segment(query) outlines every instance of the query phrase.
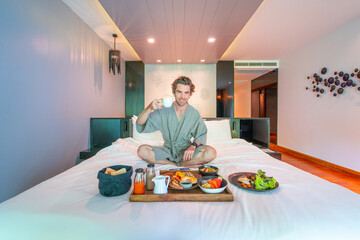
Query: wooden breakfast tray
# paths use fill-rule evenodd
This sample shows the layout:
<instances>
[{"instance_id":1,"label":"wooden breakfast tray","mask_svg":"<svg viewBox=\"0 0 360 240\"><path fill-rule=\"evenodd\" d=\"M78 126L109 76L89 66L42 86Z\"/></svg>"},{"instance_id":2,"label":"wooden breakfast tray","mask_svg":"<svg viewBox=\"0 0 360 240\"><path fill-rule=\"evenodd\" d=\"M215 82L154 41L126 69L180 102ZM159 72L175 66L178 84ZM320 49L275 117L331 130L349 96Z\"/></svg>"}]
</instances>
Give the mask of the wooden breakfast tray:
<instances>
[{"instance_id":1,"label":"wooden breakfast tray","mask_svg":"<svg viewBox=\"0 0 360 240\"><path fill-rule=\"evenodd\" d=\"M131 193L129 198L130 202L160 202L181 201L205 202L216 202L233 201L234 198L232 193L227 186L223 192L216 194L209 194L205 193L198 187L192 189L186 190L180 190L168 189L168 194L153 194L153 191L144 190L146 194L138 195ZM161 170L159 174L164 174L170 172L176 172L176 170ZM199 174L199 171L190 171L198 174Z\"/></svg>"}]
</instances>

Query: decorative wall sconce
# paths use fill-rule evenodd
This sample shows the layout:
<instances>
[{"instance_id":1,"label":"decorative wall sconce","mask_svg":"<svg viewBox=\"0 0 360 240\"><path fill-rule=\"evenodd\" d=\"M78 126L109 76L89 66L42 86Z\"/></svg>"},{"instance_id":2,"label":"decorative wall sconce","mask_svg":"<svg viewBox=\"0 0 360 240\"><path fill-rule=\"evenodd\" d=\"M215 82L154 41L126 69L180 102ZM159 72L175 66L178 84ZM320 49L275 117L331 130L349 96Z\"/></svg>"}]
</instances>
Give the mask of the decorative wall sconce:
<instances>
[{"instance_id":1,"label":"decorative wall sconce","mask_svg":"<svg viewBox=\"0 0 360 240\"><path fill-rule=\"evenodd\" d=\"M351 74L347 73L343 71L335 71L333 75L326 78L325 74L329 71L325 67L321 69L320 73L315 73L311 76L308 76L307 79L311 81L313 87L306 87L306 91L307 90L313 91L317 97L319 97L327 92L326 89L328 88L330 93L335 97L344 93L345 89L357 87L357 90L360 91L359 83L356 82L355 75L360 80L360 72L358 68L355 68Z\"/></svg>"},{"instance_id":2,"label":"decorative wall sconce","mask_svg":"<svg viewBox=\"0 0 360 240\"><path fill-rule=\"evenodd\" d=\"M118 75L119 74L121 74L120 64L121 60L121 52L118 50L116 50L116 42L117 34L113 34L112 36L114 37L114 49L111 49L109 52L109 72L113 71L114 76L117 68Z\"/></svg>"}]
</instances>

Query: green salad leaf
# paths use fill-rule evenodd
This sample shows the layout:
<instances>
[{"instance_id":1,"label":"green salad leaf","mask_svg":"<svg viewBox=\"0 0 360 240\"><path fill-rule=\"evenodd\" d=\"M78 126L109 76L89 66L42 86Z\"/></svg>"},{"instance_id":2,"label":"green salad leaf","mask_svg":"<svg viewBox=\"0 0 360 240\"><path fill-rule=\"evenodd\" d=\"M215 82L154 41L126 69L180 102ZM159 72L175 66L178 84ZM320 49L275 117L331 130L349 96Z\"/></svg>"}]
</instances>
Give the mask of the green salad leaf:
<instances>
[{"instance_id":1,"label":"green salad leaf","mask_svg":"<svg viewBox=\"0 0 360 240\"><path fill-rule=\"evenodd\" d=\"M264 173L261 169L259 169L255 179L255 188L258 190L262 190L271 189L275 188L276 180L273 178L272 177L270 178L265 175L265 171Z\"/></svg>"}]
</instances>

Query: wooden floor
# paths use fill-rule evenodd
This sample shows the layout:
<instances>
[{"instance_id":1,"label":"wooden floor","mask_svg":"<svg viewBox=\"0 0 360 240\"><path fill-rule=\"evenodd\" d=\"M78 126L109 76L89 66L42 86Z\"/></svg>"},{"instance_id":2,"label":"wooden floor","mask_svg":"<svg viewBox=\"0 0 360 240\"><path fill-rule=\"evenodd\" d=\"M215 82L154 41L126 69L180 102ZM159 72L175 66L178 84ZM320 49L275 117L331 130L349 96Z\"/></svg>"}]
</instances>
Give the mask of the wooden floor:
<instances>
[{"instance_id":1,"label":"wooden floor","mask_svg":"<svg viewBox=\"0 0 360 240\"><path fill-rule=\"evenodd\" d=\"M335 183L348 189L359 194L360 194L360 177L355 175L346 173L332 169L310 161L302 159L298 157L276 150L282 153L282 161L283 161L298 168L331 182Z\"/></svg>"}]
</instances>

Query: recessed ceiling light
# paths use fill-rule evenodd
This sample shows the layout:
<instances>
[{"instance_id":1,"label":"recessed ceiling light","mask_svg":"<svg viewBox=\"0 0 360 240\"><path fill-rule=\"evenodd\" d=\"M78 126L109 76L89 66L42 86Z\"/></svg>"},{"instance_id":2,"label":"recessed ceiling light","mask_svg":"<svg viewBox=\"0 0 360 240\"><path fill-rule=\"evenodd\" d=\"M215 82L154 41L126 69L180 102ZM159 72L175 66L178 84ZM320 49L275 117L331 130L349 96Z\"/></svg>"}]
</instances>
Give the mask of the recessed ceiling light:
<instances>
[{"instance_id":1,"label":"recessed ceiling light","mask_svg":"<svg viewBox=\"0 0 360 240\"><path fill-rule=\"evenodd\" d=\"M178 59L177 62L182 62L182 60L180 59Z\"/></svg>"},{"instance_id":2,"label":"recessed ceiling light","mask_svg":"<svg viewBox=\"0 0 360 240\"><path fill-rule=\"evenodd\" d=\"M215 42L216 39L211 37L212 38L208 38L208 42L211 43Z\"/></svg>"},{"instance_id":3,"label":"recessed ceiling light","mask_svg":"<svg viewBox=\"0 0 360 240\"><path fill-rule=\"evenodd\" d=\"M146 40L150 43L154 43L155 41L155 39L153 38L149 38Z\"/></svg>"},{"instance_id":4,"label":"recessed ceiling light","mask_svg":"<svg viewBox=\"0 0 360 240\"><path fill-rule=\"evenodd\" d=\"M157 60L158 63L162 62L160 61L162 60Z\"/></svg>"},{"instance_id":5,"label":"recessed ceiling light","mask_svg":"<svg viewBox=\"0 0 360 240\"><path fill-rule=\"evenodd\" d=\"M205 62L204 58L203 60L202 58L201 62Z\"/></svg>"}]
</instances>

